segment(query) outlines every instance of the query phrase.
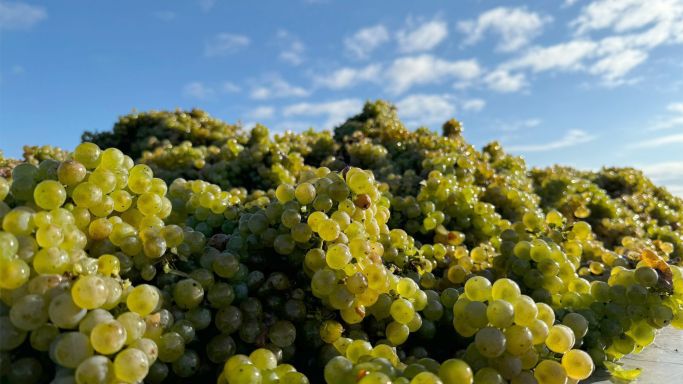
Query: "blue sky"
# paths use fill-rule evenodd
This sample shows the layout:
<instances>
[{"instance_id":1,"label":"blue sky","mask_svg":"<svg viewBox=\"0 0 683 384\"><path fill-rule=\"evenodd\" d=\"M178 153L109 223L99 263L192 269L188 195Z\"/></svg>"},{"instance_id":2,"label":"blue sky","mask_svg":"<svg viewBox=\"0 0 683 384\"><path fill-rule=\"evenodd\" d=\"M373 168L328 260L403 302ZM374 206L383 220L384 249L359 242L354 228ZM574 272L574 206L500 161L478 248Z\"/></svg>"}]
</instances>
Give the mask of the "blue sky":
<instances>
[{"instance_id":1,"label":"blue sky","mask_svg":"<svg viewBox=\"0 0 683 384\"><path fill-rule=\"evenodd\" d=\"M181 1L0 1L0 147L8 156L19 156L22 144L51 144L73 149L83 130L108 130L119 115L138 110L200 107L229 122L241 121L248 126L260 121L274 131L330 128L359 111L365 99L386 98L399 106L399 114L411 127L425 125L438 130L442 122L453 116L465 122L465 136L477 147L498 139L508 151L525 156L530 165L564 164L595 169L604 165L637 166L677 194L683 193L683 0L452 1L364 1L316 0L233 2L215 0Z\"/></svg>"}]
</instances>

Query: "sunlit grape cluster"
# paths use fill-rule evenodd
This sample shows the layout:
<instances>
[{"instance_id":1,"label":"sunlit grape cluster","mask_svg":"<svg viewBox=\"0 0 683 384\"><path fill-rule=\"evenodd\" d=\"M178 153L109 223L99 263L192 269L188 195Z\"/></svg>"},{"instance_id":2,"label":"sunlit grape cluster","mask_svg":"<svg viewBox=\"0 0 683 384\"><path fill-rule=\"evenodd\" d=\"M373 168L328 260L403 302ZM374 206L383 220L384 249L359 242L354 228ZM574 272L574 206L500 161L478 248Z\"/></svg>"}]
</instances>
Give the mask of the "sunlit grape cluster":
<instances>
[{"instance_id":1,"label":"sunlit grape cluster","mask_svg":"<svg viewBox=\"0 0 683 384\"><path fill-rule=\"evenodd\" d=\"M71 152L52 147L25 147L23 161L0 158L0 380L4 383L114 383L215 382L222 384L344 384L577 383L603 367L618 372L613 363L652 344L659 329L670 326L683 330L683 201L651 183L637 170L611 168L592 173L561 167L528 170L522 158L509 155L494 141L479 151L463 139L463 125L455 119L445 122L441 136L424 128L407 130L391 104L376 100L332 131L272 134L261 124L250 130L224 123L199 110L137 113L121 117L112 131L84 134L84 141Z\"/></svg>"}]
</instances>

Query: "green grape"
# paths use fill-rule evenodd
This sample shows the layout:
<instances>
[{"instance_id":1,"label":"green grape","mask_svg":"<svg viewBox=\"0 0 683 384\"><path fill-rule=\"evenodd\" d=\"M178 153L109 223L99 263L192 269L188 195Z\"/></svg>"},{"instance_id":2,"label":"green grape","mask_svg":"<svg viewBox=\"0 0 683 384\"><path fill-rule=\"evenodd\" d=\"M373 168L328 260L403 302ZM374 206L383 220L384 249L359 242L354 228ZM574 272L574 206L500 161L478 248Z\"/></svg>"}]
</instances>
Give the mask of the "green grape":
<instances>
[{"instance_id":1,"label":"green grape","mask_svg":"<svg viewBox=\"0 0 683 384\"><path fill-rule=\"evenodd\" d=\"M494 326L500 328L505 328L509 327L513 324L514 320L514 309L513 305L509 302L501 299L497 299L491 302L490 302L486 310L486 314L489 322Z\"/></svg>"},{"instance_id":2,"label":"green grape","mask_svg":"<svg viewBox=\"0 0 683 384\"><path fill-rule=\"evenodd\" d=\"M576 339L582 339L586 334L588 330L589 326L588 322L581 314L575 313L569 313L565 315L562 321L562 324L572 329Z\"/></svg>"},{"instance_id":3,"label":"green grape","mask_svg":"<svg viewBox=\"0 0 683 384\"><path fill-rule=\"evenodd\" d=\"M346 244L335 244L329 248L326 254L326 261L328 266L333 269L342 269L351 261L352 257L350 250Z\"/></svg>"},{"instance_id":4,"label":"green grape","mask_svg":"<svg viewBox=\"0 0 683 384\"><path fill-rule=\"evenodd\" d=\"M185 279L178 282L175 286L173 292L174 302L182 309L191 309L197 307L202 302L204 295L204 289L195 279Z\"/></svg>"},{"instance_id":5,"label":"green grape","mask_svg":"<svg viewBox=\"0 0 683 384\"><path fill-rule=\"evenodd\" d=\"M564 367L566 374L570 379L579 380L587 379L594 371L594 364L589 354L584 351L577 349L573 349L563 354L561 361L562 367Z\"/></svg>"},{"instance_id":6,"label":"green grape","mask_svg":"<svg viewBox=\"0 0 683 384\"><path fill-rule=\"evenodd\" d=\"M503 278L504 279L499 279L494 282L491 289L491 295L494 300L504 300L508 302L513 303L520 295L520 289L518 285L513 281L509 279Z\"/></svg>"},{"instance_id":7,"label":"green grape","mask_svg":"<svg viewBox=\"0 0 683 384\"><path fill-rule=\"evenodd\" d=\"M161 297L158 291L155 287L146 284L142 284L134 288L128 295L126 302L127 305L130 310L142 316L145 316L153 312L159 305Z\"/></svg>"},{"instance_id":8,"label":"green grape","mask_svg":"<svg viewBox=\"0 0 683 384\"><path fill-rule=\"evenodd\" d=\"M74 375L77 384L97 384L111 381L114 377L113 363L105 356L95 355L97 356L92 356L82 361L78 366Z\"/></svg>"},{"instance_id":9,"label":"green grape","mask_svg":"<svg viewBox=\"0 0 683 384\"><path fill-rule=\"evenodd\" d=\"M505 329L504 333L506 338L506 351L515 356L520 356L527 352L533 345L533 340L534 341L532 332L526 327L515 325Z\"/></svg>"},{"instance_id":10,"label":"green grape","mask_svg":"<svg viewBox=\"0 0 683 384\"><path fill-rule=\"evenodd\" d=\"M67 194L61 183L53 180L46 180L39 183L34 190L34 200L39 207L48 210L56 209L62 206L66 200Z\"/></svg>"},{"instance_id":11,"label":"green grape","mask_svg":"<svg viewBox=\"0 0 683 384\"><path fill-rule=\"evenodd\" d=\"M565 353L571 349L574 345L575 341L575 337L574 333L571 328L563 325L555 325L549 329L548 335L545 342L547 347L552 351L558 353Z\"/></svg>"},{"instance_id":12,"label":"green grape","mask_svg":"<svg viewBox=\"0 0 683 384\"><path fill-rule=\"evenodd\" d=\"M485 367L478 370L475 374L473 378L473 383L478 384L505 384L505 379L493 368L489 367Z\"/></svg>"},{"instance_id":13,"label":"green grape","mask_svg":"<svg viewBox=\"0 0 683 384\"><path fill-rule=\"evenodd\" d=\"M305 205L310 204L315 198L316 194L316 190L314 186L309 183L306 182L299 184L296 188L294 192L296 199L300 204Z\"/></svg>"},{"instance_id":14,"label":"green grape","mask_svg":"<svg viewBox=\"0 0 683 384\"><path fill-rule=\"evenodd\" d=\"M101 203L103 197L103 193L100 187L92 183L88 182L85 182L78 184L72 193L72 198L75 204L80 207L87 208L92 208Z\"/></svg>"},{"instance_id":15,"label":"green grape","mask_svg":"<svg viewBox=\"0 0 683 384\"><path fill-rule=\"evenodd\" d=\"M70 293L62 293L51 300L48 309L49 318L52 323L60 328L67 329L73 329L77 327L79 323L86 315L87 311L81 307L75 304Z\"/></svg>"},{"instance_id":16,"label":"green grape","mask_svg":"<svg viewBox=\"0 0 683 384\"><path fill-rule=\"evenodd\" d=\"M444 384L473 384L473 373L471 368L465 361L458 359L450 359L443 362L440 366L438 374Z\"/></svg>"},{"instance_id":17,"label":"green grape","mask_svg":"<svg viewBox=\"0 0 683 384\"><path fill-rule=\"evenodd\" d=\"M62 334L55 339L50 349L50 356L55 362L64 367L73 369L78 367L79 364L93 355L93 349L90 344L87 336L78 332L68 332Z\"/></svg>"},{"instance_id":18,"label":"green grape","mask_svg":"<svg viewBox=\"0 0 683 384\"><path fill-rule=\"evenodd\" d=\"M125 382L133 383L142 381L149 371L149 363L144 352L134 348L127 348L116 355L113 365L116 378Z\"/></svg>"},{"instance_id":19,"label":"green grape","mask_svg":"<svg viewBox=\"0 0 683 384\"><path fill-rule=\"evenodd\" d=\"M65 160L67 161L61 162L57 170L58 178L59 182L65 185L70 186L75 185L83 181L87 174L87 171L84 165L75 160Z\"/></svg>"},{"instance_id":20,"label":"green grape","mask_svg":"<svg viewBox=\"0 0 683 384\"><path fill-rule=\"evenodd\" d=\"M271 370L277 368L277 359L274 353L267 349L263 348L260 348L253 351L249 356L249 358L254 365L261 370Z\"/></svg>"},{"instance_id":21,"label":"green grape","mask_svg":"<svg viewBox=\"0 0 683 384\"><path fill-rule=\"evenodd\" d=\"M443 382L438 376L431 372L420 372L409 382L412 384L443 384Z\"/></svg>"},{"instance_id":22,"label":"green grape","mask_svg":"<svg viewBox=\"0 0 683 384\"><path fill-rule=\"evenodd\" d=\"M14 326L11 320L6 316L0 316L0 329L2 329L2 332L0 332L0 351L10 351L18 347L23 343L26 338L27 334L26 332Z\"/></svg>"},{"instance_id":23,"label":"green grape","mask_svg":"<svg viewBox=\"0 0 683 384\"><path fill-rule=\"evenodd\" d=\"M29 265L23 259L13 259L9 260L1 260L0 265L0 288L10 290L19 288L28 282L31 273Z\"/></svg>"},{"instance_id":24,"label":"green grape","mask_svg":"<svg viewBox=\"0 0 683 384\"><path fill-rule=\"evenodd\" d=\"M393 319L398 322L402 324L408 324L413 318L415 314L414 308L411 302L405 299L401 298L397 299L391 304L390 313Z\"/></svg>"},{"instance_id":25,"label":"green grape","mask_svg":"<svg viewBox=\"0 0 683 384\"><path fill-rule=\"evenodd\" d=\"M108 296L107 287L103 279L97 276L82 276L74 284L71 291L73 302L80 307L86 309L94 309L100 307L106 303Z\"/></svg>"},{"instance_id":26,"label":"green grape","mask_svg":"<svg viewBox=\"0 0 683 384\"><path fill-rule=\"evenodd\" d=\"M90 333L90 342L95 351L104 355L110 355L119 351L125 344L127 337L126 328L119 322L115 320L112 320L100 323L95 326Z\"/></svg>"},{"instance_id":27,"label":"green grape","mask_svg":"<svg viewBox=\"0 0 683 384\"><path fill-rule=\"evenodd\" d=\"M519 325L528 326L532 324L536 318L538 314L538 309L536 305L533 300L527 296L521 295L514 303L514 315L515 323Z\"/></svg>"},{"instance_id":28,"label":"green grape","mask_svg":"<svg viewBox=\"0 0 683 384\"><path fill-rule=\"evenodd\" d=\"M114 319L113 315L109 311L102 309L95 309L88 312L78 325L79 332L89 335L95 326L101 323L107 322Z\"/></svg>"},{"instance_id":29,"label":"green grape","mask_svg":"<svg viewBox=\"0 0 683 384\"><path fill-rule=\"evenodd\" d=\"M498 329L493 327L485 327L478 331L475 336L475 345L480 353L485 357L492 358L500 356L506 350L506 337L504 333Z\"/></svg>"},{"instance_id":30,"label":"green grape","mask_svg":"<svg viewBox=\"0 0 683 384\"><path fill-rule=\"evenodd\" d=\"M100 160L101 152L100 148L95 144L86 142L81 144L76 147L73 153L74 159L84 165L88 169L93 169L98 165Z\"/></svg>"},{"instance_id":31,"label":"green grape","mask_svg":"<svg viewBox=\"0 0 683 384\"><path fill-rule=\"evenodd\" d=\"M567 374L563 366L559 363L555 361L551 360L542 360L536 367L534 370L534 376L539 384L561 384L566 383L567 379Z\"/></svg>"},{"instance_id":32,"label":"green grape","mask_svg":"<svg viewBox=\"0 0 683 384\"><path fill-rule=\"evenodd\" d=\"M477 301L484 301L489 300L492 291L491 284L489 280L483 277L479 276L474 276L468 280L465 284L465 293L470 300Z\"/></svg>"}]
</instances>

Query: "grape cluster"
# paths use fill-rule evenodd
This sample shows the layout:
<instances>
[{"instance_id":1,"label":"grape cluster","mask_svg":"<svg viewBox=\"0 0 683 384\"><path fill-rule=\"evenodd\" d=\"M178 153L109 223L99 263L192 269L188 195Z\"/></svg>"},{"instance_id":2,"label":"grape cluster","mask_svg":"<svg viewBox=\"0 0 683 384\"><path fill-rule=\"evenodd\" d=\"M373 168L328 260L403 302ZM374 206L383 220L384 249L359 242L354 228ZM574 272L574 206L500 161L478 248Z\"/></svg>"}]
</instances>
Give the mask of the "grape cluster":
<instances>
[{"instance_id":1,"label":"grape cluster","mask_svg":"<svg viewBox=\"0 0 683 384\"><path fill-rule=\"evenodd\" d=\"M658 329L669 326L683 329L683 220L683 202L630 168L584 172L558 167L528 171L523 159L505 153L496 141L478 151L464 140L460 121L445 122L442 136L423 128L411 132L401 123L392 104L379 101L367 103L361 112L332 131L272 134L260 124L249 131L215 120L202 111L136 113L122 117L111 132L83 134L86 140L71 153L50 147L26 147L23 162L3 159L0 181L0 378L10 383L109 383L216 382L224 384L326 382L330 384L574 383L653 342Z\"/></svg>"}]
</instances>

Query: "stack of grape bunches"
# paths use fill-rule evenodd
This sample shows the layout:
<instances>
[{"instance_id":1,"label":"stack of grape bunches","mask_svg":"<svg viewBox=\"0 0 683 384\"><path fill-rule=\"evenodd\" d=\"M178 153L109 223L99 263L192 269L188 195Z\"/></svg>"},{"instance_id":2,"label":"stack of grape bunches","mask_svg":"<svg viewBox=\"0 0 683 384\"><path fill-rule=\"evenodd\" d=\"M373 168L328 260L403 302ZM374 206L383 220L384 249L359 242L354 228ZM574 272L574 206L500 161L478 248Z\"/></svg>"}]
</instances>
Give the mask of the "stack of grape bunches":
<instances>
[{"instance_id":1,"label":"stack of grape bunches","mask_svg":"<svg viewBox=\"0 0 683 384\"><path fill-rule=\"evenodd\" d=\"M333 131L272 134L261 124L248 131L212 118L202 111L149 112L123 116L110 132L84 133L84 141L70 153L53 147L27 147L24 161L0 158L0 332L0 378L3 383L144 383L295 384L415 384L578 383L602 367L611 368L618 377L628 376L613 363L648 346L662 327L683 328L683 201L653 184L637 170L612 168L593 173L558 167L528 170L522 158L509 155L495 141L478 151L464 140L458 120L445 122L442 133L405 129L391 103L375 101Z\"/></svg>"}]
</instances>

